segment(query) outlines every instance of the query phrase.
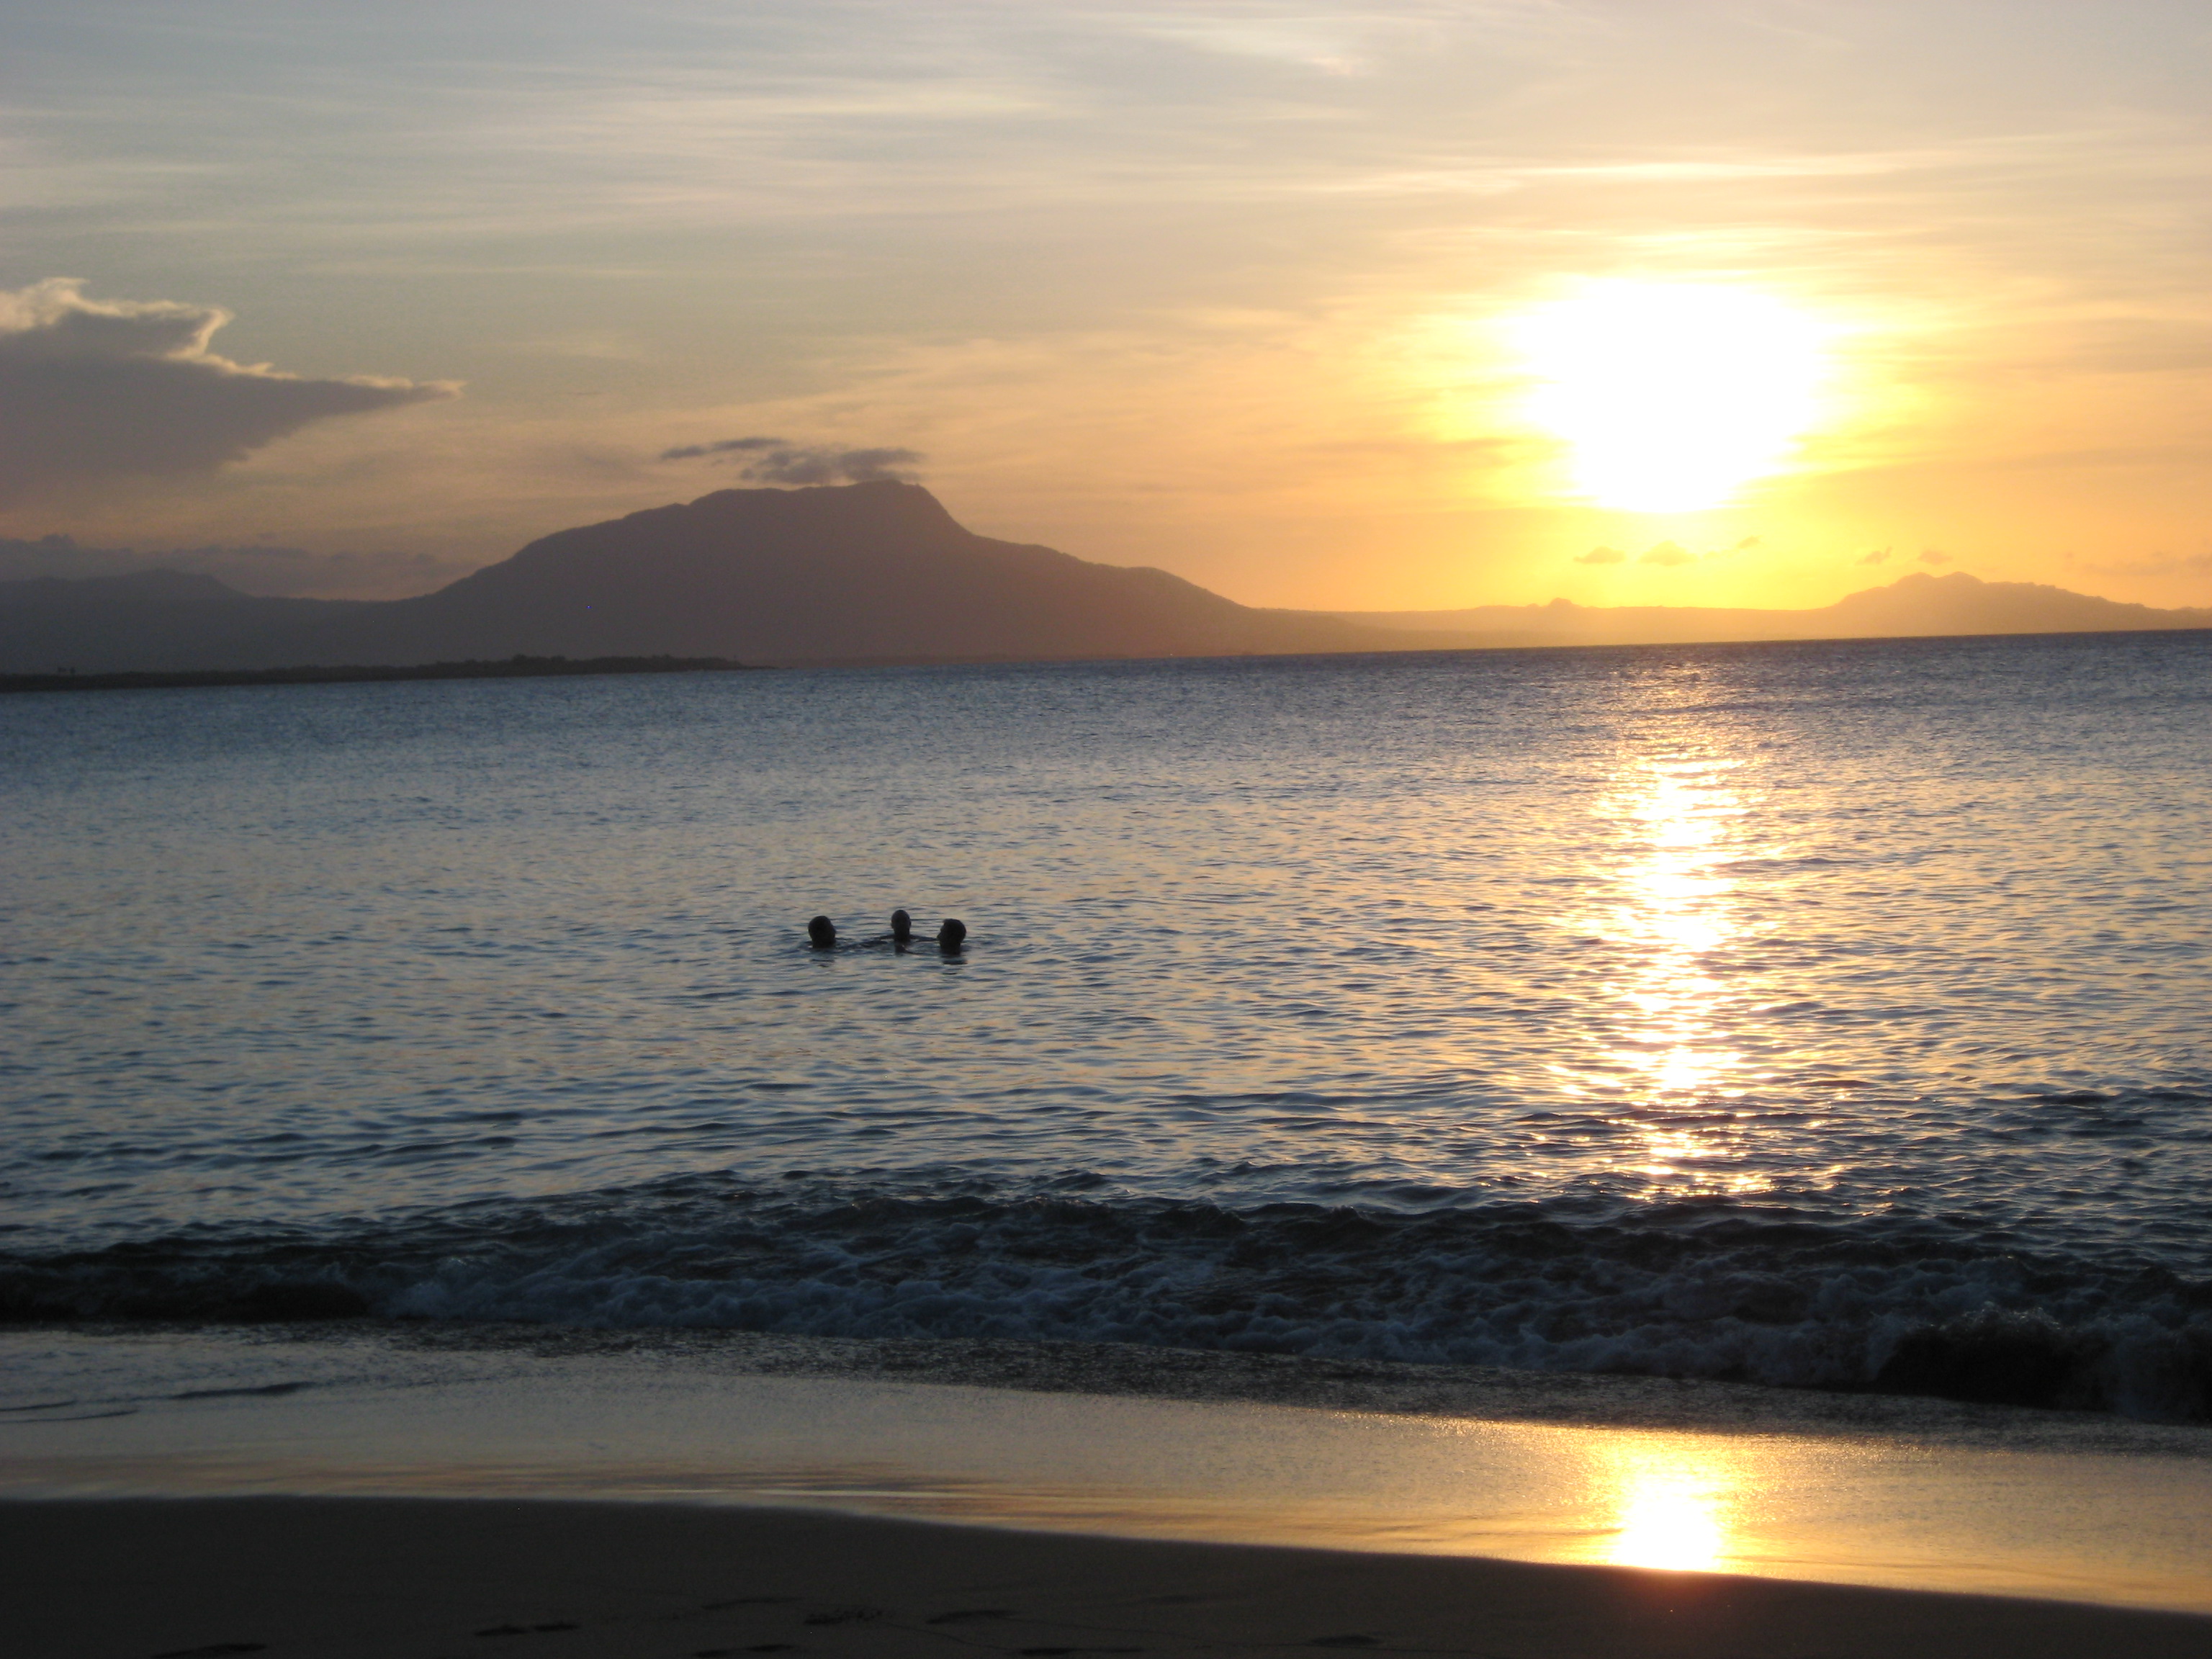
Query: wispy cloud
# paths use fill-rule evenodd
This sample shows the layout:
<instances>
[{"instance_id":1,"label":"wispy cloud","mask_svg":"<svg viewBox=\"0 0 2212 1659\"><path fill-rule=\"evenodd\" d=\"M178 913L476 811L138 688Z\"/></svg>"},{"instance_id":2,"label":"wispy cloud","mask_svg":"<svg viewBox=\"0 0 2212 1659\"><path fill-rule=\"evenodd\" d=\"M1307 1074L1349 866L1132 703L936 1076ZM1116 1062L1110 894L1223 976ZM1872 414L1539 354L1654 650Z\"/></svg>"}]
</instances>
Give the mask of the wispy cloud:
<instances>
[{"instance_id":1,"label":"wispy cloud","mask_svg":"<svg viewBox=\"0 0 2212 1659\"><path fill-rule=\"evenodd\" d=\"M664 462L717 458L738 467L740 476L753 482L798 486L899 480L910 482L915 468L927 459L921 453L902 447L841 448L799 445L772 436L750 436L665 449L657 458Z\"/></svg>"}]
</instances>

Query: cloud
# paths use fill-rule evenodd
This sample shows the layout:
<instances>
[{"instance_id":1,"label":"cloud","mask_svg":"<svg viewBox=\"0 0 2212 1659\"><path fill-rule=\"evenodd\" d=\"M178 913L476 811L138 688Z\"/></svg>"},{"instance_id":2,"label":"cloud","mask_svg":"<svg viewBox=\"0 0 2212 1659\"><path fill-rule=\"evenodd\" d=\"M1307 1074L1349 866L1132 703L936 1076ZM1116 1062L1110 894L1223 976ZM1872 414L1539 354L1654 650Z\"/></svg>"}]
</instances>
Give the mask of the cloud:
<instances>
[{"instance_id":1,"label":"cloud","mask_svg":"<svg viewBox=\"0 0 2212 1659\"><path fill-rule=\"evenodd\" d=\"M1892 549L1886 547L1881 549L1870 550L1855 562L1857 565L1871 567L1879 566L1887 562L1893 556Z\"/></svg>"},{"instance_id":2,"label":"cloud","mask_svg":"<svg viewBox=\"0 0 2212 1659\"><path fill-rule=\"evenodd\" d=\"M1636 562L1672 568L1698 561L1700 556L1669 539L1657 544L1634 557ZM1632 556L1620 549L1601 545L1576 558L1575 562L1589 565L1613 565L1630 562ZM1701 556L1715 560L1749 551L1762 545L1762 538L1751 534L1726 547L1711 550Z\"/></svg>"},{"instance_id":3,"label":"cloud","mask_svg":"<svg viewBox=\"0 0 2212 1659\"><path fill-rule=\"evenodd\" d=\"M1951 556L1935 549L1924 549L1915 556L1919 563L1933 566L1940 566L1952 562Z\"/></svg>"},{"instance_id":4,"label":"cloud","mask_svg":"<svg viewBox=\"0 0 2212 1659\"><path fill-rule=\"evenodd\" d=\"M748 480L781 485L805 485L911 479L914 469L927 458L916 451L896 447L845 449L797 445L776 437L752 436L671 448L659 454L661 461L676 461L712 457L744 457L738 464L740 475Z\"/></svg>"},{"instance_id":5,"label":"cloud","mask_svg":"<svg viewBox=\"0 0 2212 1659\"><path fill-rule=\"evenodd\" d=\"M112 478L209 473L315 421L457 396L453 384L370 378L316 380L231 362L208 350L210 340L232 317L221 308L167 301L99 301L85 299L76 279L56 278L0 295L0 503Z\"/></svg>"}]
</instances>

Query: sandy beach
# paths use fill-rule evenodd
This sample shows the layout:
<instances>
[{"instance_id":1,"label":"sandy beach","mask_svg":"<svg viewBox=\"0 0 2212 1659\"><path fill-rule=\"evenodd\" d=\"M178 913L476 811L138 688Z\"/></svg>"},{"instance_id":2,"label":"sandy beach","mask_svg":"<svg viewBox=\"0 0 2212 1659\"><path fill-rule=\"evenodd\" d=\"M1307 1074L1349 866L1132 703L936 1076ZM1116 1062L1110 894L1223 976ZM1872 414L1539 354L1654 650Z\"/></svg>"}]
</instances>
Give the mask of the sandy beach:
<instances>
[{"instance_id":1,"label":"sandy beach","mask_svg":"<svg viewBox=\"0 0 2212 1659\"><path fill-rule=\"evenodd\" d=\"M787 1510L476 1500L217 1498L0 1504L0 1556L9 1562L9 1652L23 1659L172 1659L250 1653L392 1659L482 1654L644 1659L771 1653L827 1656L1172 1654L1332 1649L1539 1659L1946 1655L1948 1659L2201 1655L2212 1649L2212 1618L1628 1570L1042 1534Z\"/></svg>"},{"instance_id":2,"label":"sandy beach","mask_svg":"<svg viewBox=\"0 0 2212 1659\"><path fill-rule=\"evenodd\" d=\"M1733 1659L1893 1655L2174 1655L2212 1652L2212 1586L2202 1526L2212 1474L2200 1431L1892 1402L1863 1422L1777 1399L1759 1431L1730 1426L1756 1391L1670 1387L1672 1427L1645 1385L1584 1383L1547 1397L1538 1379L1435 1376L1396 1409L1325 1402L1349 1384L1312 1367L1173 1366L1155 1384L1218 1392L1182 1398L885 1377L884 1364L1015 1367L1013 1351L724 1341L449 1347L388 1333L289 1340L273 1333L23 1333L1 1341L0 1559L8 1564L8 1659L150 1659L255 1651L316 1656L889 1654L973 1650L1030 1656L1321 1647L1495 1656L1705 1655ZM1084 1380L1097 1389L1146 1356L1102 1350ZM1291 1406L1235 1397L1262 1381L1314 1401Z\"/></svg>"}]
</instances>

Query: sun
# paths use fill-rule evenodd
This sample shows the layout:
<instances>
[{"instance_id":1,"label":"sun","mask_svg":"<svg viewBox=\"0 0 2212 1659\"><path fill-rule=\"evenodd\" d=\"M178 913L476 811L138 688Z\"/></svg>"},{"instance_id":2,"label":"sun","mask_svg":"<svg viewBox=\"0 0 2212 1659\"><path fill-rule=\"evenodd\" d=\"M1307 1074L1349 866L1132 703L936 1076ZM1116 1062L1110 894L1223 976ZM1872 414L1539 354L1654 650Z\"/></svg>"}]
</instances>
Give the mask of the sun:
<instances>
[{"instance_id":1,"label":"sun","mask_svg":"<svg viewBox=\"0 0 2212 1659\"><path fill-rule=\"evenodd\" d=\"M1593 282L1574 295L1524 313L1510 325L1531 383L1526 417L1568 445L1575 492L1599 507L1649 513L1690 512L1721 506L1752 481L1779 470L1814 416L1827 369L1825 331L1811 319L1771 296L1736 286L1622 281Z\"/></svg>"}]
</instances>

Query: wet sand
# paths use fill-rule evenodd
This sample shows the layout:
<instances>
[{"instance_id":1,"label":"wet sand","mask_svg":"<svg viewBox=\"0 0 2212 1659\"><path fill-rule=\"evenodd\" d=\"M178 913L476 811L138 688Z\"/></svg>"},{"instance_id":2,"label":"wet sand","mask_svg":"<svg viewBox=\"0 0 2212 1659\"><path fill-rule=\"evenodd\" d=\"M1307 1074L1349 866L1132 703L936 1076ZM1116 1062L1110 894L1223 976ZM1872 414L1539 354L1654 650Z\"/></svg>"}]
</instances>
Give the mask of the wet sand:
<instances>
[{"instance_id":1,"label":"wet sand","mask_svg":"<svg viewBox=\"0 0 2212 1659\"><path fill-rule=\"evenodd\" d=\"M923 1368L933 1380L763 1371L763 1365L824 1362L750 1343L450 1345L366 1330L319 1340L204 1329L109 1334L18 1332L0 1340L0 1498L25 1499L295 1498L471 1499L805 1509L1029 1531L1697 1572L2212 1613L2212 1434L2044 1414L1929 1410L1898 1402L1850 1427L1771 1391L1680 1387L1659 1414L1642 1387L1569 1389L1570 1421L1528 1419L1545 1395L1542 1378L1420 1396L1392 1411L1321 1403L1346 1384L1291 1366L1273 1382L1325 1381L1310 1406L1233 1398L1258 1379L1226 1366L1211 1399L980 1385L967 1364ZM1118 1373L1109 1365L1083 1378L1105 1390ZM1617 1420L1590 1420L1607 1400Z\"/></svg>"},{"instance_id":2,"label":"wet sand","mask_svg":"<svg viewBox=\"0 0 2212 1659\"><path fill-rule=\"evenodd\" d=\"M2212 1649L2212 1617L1635 1570L1023 1533L793 1510L506 1500L241 1498L0 1503L0 1558L8 1563L7 1651L21 1659L203 1659L256 1652L331 1659L556 1655L564 1659L707 1659L707 1656L1085 1656L1353 1650L1526 1659L1624 1659L1695 1655L1716 1659L2038 1658L2198 1659Z\"/></svg>"}]
</instances>

